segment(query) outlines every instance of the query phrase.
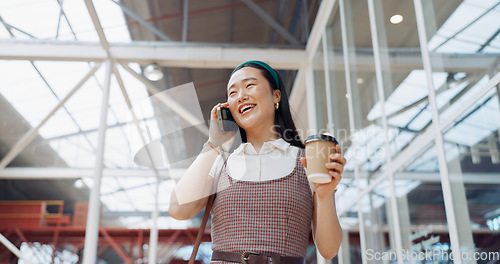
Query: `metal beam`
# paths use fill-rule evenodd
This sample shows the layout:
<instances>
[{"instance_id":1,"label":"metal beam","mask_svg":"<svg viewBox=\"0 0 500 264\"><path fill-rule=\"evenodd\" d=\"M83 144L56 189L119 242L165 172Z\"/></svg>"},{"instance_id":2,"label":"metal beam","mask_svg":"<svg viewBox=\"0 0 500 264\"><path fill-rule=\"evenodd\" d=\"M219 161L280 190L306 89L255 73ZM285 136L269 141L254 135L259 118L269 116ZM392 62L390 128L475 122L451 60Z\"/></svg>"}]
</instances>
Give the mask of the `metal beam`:
<instances>
[{"instance_id":1,"label":"metal beam","mask_svg":"<svg viewBox=\"0 0 500 264\"><path fill-rule=\"evenodd\" d=\"M123 262L128 264L132 264L133 262L132 258L126 253L123 249L109 234L106 230L107 229L102 228L101 230L100 228L100 232L108 242L109 243L110 243L112 247L119 256ZM151 262L154 263L156 262Z\"/></svg>"},{"instance_id":2,"label":"metal beam","mask_svg":"<svg viewBox=\"0 0 500 264\"><path fill-rule=\"evenodd\" d=\"M58 41L36 41L0 40L0 59L11 60L30 60L71 61L87 61L102 62L106 59L107 55L100 45L96 43L84 42L73 43Z\"/></svg>"},{"instance_id":3,"label":"metal beam","mask_svg":"<svg viewBox=\"0 0 500 264\"><path fill-rule=\"evenodd\" d=\"M106 38L101 24L94 6L92 0L85 0L85 3L87 7L88 12L94 25L94 27L99 38L102 48L107 52L109 48L109 44Z\"/></svg>"},{"instance_id":4,"label":"metal beam","mask_svg":"<svg viewBox=\"0 0 500 264\"><path fill-rule=\"evenodd\" d=\"M491 38L487 38L489 39L485 41L477 51L476 53L478 53L482 52L482 50L489 46L494 39L500 34L500 27L494 34L489 37Z\"/></svg>"},{"instance_id":5,"label":"metal beam","mask_svg":"<svg viewBox=\"0 0 500 264\"><path fill-rule=\"evenodd\" d=\"M151 216L151 211L103 211L102 214L102 218L105 219L115 219L121 217L141 217L150 218ZM159 216L164 217L168 217L170 216L168 212L169 211L163 211L159 213Z\"/></svg>"},{"instance_id":6,"label":"metal beam","mask_svg":"<svg viewBox=\"0 0 500 264\"><path fill-rule=\"evenodd\" d=\"M309 9L313 10L312 6L310 9L308 6L308 2L307 0L303 0L302 3L303 5L301 15L301 19L303 22L301 38L304 41L302 42L307 42L307 40L309 36L309 25L310 13Z\"/></svg>"},{"instance_id":7,"label":"metal beam","mask_svg":"<svg viewBox=\"0 0 500 264\"><path fill-rule=\"evenodd\" d=\"M158 218L160 213L159 204L159 188L160 180L158 176L157 175L155 183L154 200L154 207L152 213L151 211L151 216L152 224L150 230L149 250L148 259L151 263L155 263L157 262L158 250L158 244L159 232L157 224L158 222Z\"/></svg>"},{"instance_id":8,"label":"metal beam","mask_svg":"<svg viewBox=\"0 0 500 264\"><path fill-rule=\"evenodd\" d=\"M189 7L189 0L184 0L183 3L183 19L182 38L182 42L187 42L188 28Z\"/></svg>"},{"instance_id":9,"label":"metal beam","mask_svg":"<svg viewBox=\"0 0 500 264\"><path fill-rule=\"evenodd\" d=\"M25 256L24 257L18 248L14 245L6 238L1 234L0 235L0 242L10 251L20 259L27 263L31 263L30 259L29 261Z\"/></svg>"},{"instance_id":10,"label":"metal beam","mask_svg":"<svg viewBox=\"0 0 500 264\"><path fill-rule=\"evenodd\" d=\"M432 224L432 232L435 233L449 233L449 230L448 225L440 225ZM480 228L476 229L473 229L472 232L474 234L491 234L496 235L498 234L498 230L492 230L488 228ZM429 225L421 224L419 225L413 225L409 227L409 231L412 233L416 233L420 231L424 230L429 227ZM360 225L354 225L343 229L350 233L355 233L359 232L359 228L357 227ZM384 226L380 226L380 230L387 233L391 231L387 225L382 225Z\"/></svg>"},{"instance_id":11,"label":"metal beam","mask_svg":"<svg viewBox=\"0 0 500 264\"><path fill-rule=\"evenodd\" d=\"M56 99L56 100L60 101L60 98L46 79L45 77L40 71L33 61L30 61L30 63L39 76L40 78L50 91ZM62 107L64 110L68 115L71 120L75 125L77 127L79 132L83 132L81 127L72 114L67 108L67 107L63 105ZM81 134L87 142L92 151L96 151L91 141L86 133Z\"/></svg>"},{"instance_id":12,"label":"metal beam","mask_svg":"<svg viewBox=\"0 0 500 264\"><path fill-rule=\"evenodd\" d=\"M19 180L40 179L56 180L59 179L76 179L93 177L93 169L62 168L25 167L27 168L16 167L14 168L8 167L1 171L0 172L0 179L15 179ZM150 169L103 169L103 177L156 177L154 171ZM168 179L172 178L177 180L181 178L185 171L185 169L171 169L167 170L158 170L159 177L163 179Z\"/></svg>"},{"instance_id":13,"label":"metal beam","mask_svg":"<svg viewBox=\"0 0 500 264\"><path fill-rule=\"evenodd\" d=\"M365 195L371 191L377 185L388 177L390 173L394 173L401 168L407 163L409 159L414 157L424 149L427 145L433 141L436 134L436 130L441 133L453 123L458 118L468 110L479 100L489 92L493 88L500 83L500 73L498 73L493 77L478 91L472 95L469 100L462 105L461 108L457 109L445 120L439 123L438 128L434 125L430 126L419 138L415 140L393 160L393 166L388 168L387 170L381 173L377 174L376 178L354 199L350 200L345 208L350 208ZM348 209L344 209L337 214L340 216L345 213Z\"/></svg>"},{"instance_id":14,"label":"metal beam","mask_svg":"<svg viewBox=\"0 0 500 264\"><path fill-rule=\"evenodd\" d=\"M57 95L53 90L50 84L48 83L43 75L36 66L34 62L30 60L30 63L42 80L46 85L59 102L60 101L59 97ZM67 22L70 27L70 28L74 35L74 32L71 26L64 13L62 5L62 1L56 0L59 5L60 9L60 14L59 18L58 23L56 39L59 33L59 26L62 14L65 17ZM68 114L68 115L73 121L80 131L81 131L81 129L79 125L71 114L63 104L63 108ZM6 27L7 30L12 37L15 37L10 28ZM90 147L92 148L93 147L88 138L85 134L84 137L87 141L88 142ZM3 21L2 18L0 16L0 21L4 22ZM75 38L76 40L76 36L75 34Z\"/></svg>"},{"instance_id":15,"label":"metal beam","mask_svg":"<svg viewBox=\"0 0 500 264\"><path fill-rule=\"evenodd\" d=\"M299 106L304 102L302 101L305 96L305 92L306 74L306 67L301 67L297 72L297 74L294 82L293 83L293 87L292 87L289 99L291 108L294 109L299 109Z\"/></svg>"},{"instance_id":16,"label":"metal beam","mask_svg":"<svg viewBox=\"0 0 500 264\"><path fill-rule=\"evenodd\" d=\"M155 62L164 67L213 68L233 68L243 61L254 59L269 61L278 69L298 69L306 58L305 51L301 49L269 48L250 47L246 45L225 45L182 43L150 42L134 42L129 44L114 44L109 47L109 52L112 58L119 63L126 63L135 62L144 65ZM106 51L99 45L95 43L86 43L82 42L76 43L56 41L33 41L1 40L0 45L0 59L17 60L41 60L64 61L105 61L108 57Z\"/></svg>"},{"instance_id":17,"label":"metal beam","mask_svg":"<svg viewBox=\"0 0 500 264\"><path fill-rule=\"evenodd\" d=\"M12 30L15 30L33 39L37 39L36 37L16 27L11 25L3 20L3 19L0 15L0 23L2 23L11 36L15 38L15 36L12 32Z\"/></svg>"},{"instance_id":18,"label":"metal beam","mask_svg":"<svg viewBox=\"0 0 500 264\"><path fill-rule=\"evenodd\" d=\"M277 11L275 15L276 19L276 22L278 22L278 24L283 25L284 21L285 13L288 7L289 1L287 0L279 0L279 5ZM292 34L294 34L293 30L294 26L294 21L299 19L299 16L295 16L295 13L292 19L292 20L289 32ZM278 32L274 31L271 35L271 43L276 43L278 40ZM295 5L294 9L300 8L302 5L299 6L300 3L295 3Z\"/></svg>"},{"instance_id":19,"label":"metal beam","mask_svg":"<svg viewBox=\"0 0 500 264\"><path fill-rule=\"evenodd\" d=\"M320 43L323 32L327 25L328 20L333 13L332 10L336 3L336 0L325 0L321 2L309 37L307 43L306 50L310 61Z\"/></svg>"},{"instance_id":20,"label":"metal beam","mask_svg":"<svg viewBox=\"0 0 500 264\"><path fill-rule=\"evenodd\" d=\"M353 64L357 61L356 58L357 57L350 47L354 46L354 34L352 29L353 25L352 21L352 9L349 1L339 0L338 6L340 19L342 40L343 53L346 53L343 57L344 65L344 70L346 85L346 91L349 96L347 97L349 125L351 131L355 131L356 127L356 118L354 114L353 91L357 91L359 87L353 81L356 77L356 72L351 72L351 63ZM357 218L359 223L360 247L362 252L366 252L366 238L364 214L361 210L357 210ZM355 155L352 160L354 168L354 175L352 183L355 183L357 195L361 194L360 177L360 167L357 155ZM358 199L353 203L357 205L357 208L361 208L362 199ZM366 254L362 253L361 256L361 263L366 264ZM314 51L314 45L307 49L309 53ZM320 26L326 28L326 23L324 20ZM308 54L311 59L314 54ZM333 9L333 3L331 6L331 12ZM333 16L333 12L329 13ZM314 26L317 26L316 22ZM368 175L369 178L372 175Z\"/></svg>"},{"instance_id":21,"label":"metal beam","mask_svg":"<svg viewBox=\"0 0 500 264\"><path fill-rule=\"evenodd\" d=\"M485 69L489 68L493 69L498 67L495 54L472 54L468 55L462 54L442 54L443 70L450 72L476 72L481 73L480 77L484 76ZM389 59L389 63L392 71L408 72L413 70L422 68L422 61L420 56L409 54L395 53L391 53ZM305 70L299 69L295 79L290 97L290 103L291 107L296 109L302 102L305 92ZM373 65L373 56L362 53L356 53L356 68L372 71ZM335 61L330 62L329 69L332 70L345 71L344 66L345 60L342 53L334 53ZM405 111L428 99L425 97L407 107L387 116L388 119ZM474 85L469 85L466 90L468 90Z\"/></svg>"},{"instance_id":22,"label":"metal beam","mask_svg":"<svg viewBox=\"0 0 500 264\"><path fill-rule=\"evenodd\" d=\"M56 1L58 4L60 9L60 13L58 21L58 26L56 34L56 39L58 39L59 35L59 28L61 21L61 19L63 16L75 40L77 40L77 37L73 28L63 8L63 0L56 0Z\"/></svg>"},{"instance_id":23,"label":"metal beam","mask_svg":"<svg viewBox=\"0 0 500 264\"><path fill-rule=\"evenodd\" d=\"M385 31L380 22L381 15L376 16L375 5L373 0L368 0L369 17L372 40L376 78L376 85L378 93L380 107L381 113L382 125L384 132L384 142L386 158L385 162L388 167L390 167L392 162L386 112L385 108L386 96L384 87L391 86L383 77L382 66L382 60L388 59L388 55L387 52L382 52L380 46L385 49L387 46L382 44L382 38L386 39ZM398 208L394 183L394 173L389 173L390 194L391 212L393 219L392 227L394 234L393 235L396 252L401 252L403 249L402 243L401 228L397 210ZM399 264L403 264L403 260L399 257L396 262ZM381 27L380 38L379 37L378 27ZM376 25L378 21L380 24Z\"/></svg>"},{"instance_id":24,"label":"metal beam","mask_svg":"<svg viewBox=\"0 0 500 264\"><path fill-rule=\"evenodd\" d=\"M163 103L184 119L190 124L194 126L204 134L208 136L209 135L208 130L205 126L200 126L200 124L204 124L206 122L202 119L199 119L195 116L183 106L176 101L170 96L165 93L160 93L160 89L159 89L153 84L148 80L141 75L136 72L126 65L121 65L126 71L143 83L151 94L157 97L157 99Z\"/></svg>"},{"instance_id":25,"label":"metal beam","mask_svg":"<svg viewBox=\"0 0 500 264\"><path fill-rule=\"evenodd\" d=\"M299 46L302 44L284 28L263 10L255 3L251 0L242 0L248 7L262 19L287 40L290 44L294 45Z\"/></svg>"},{"instance_id":26,"label":"metal beam","mask_svg":"<svg viewBox=\"0 0 500 264\"><path fill-rule=\"evenodd\" d=\"M434 130L434 136L435 146L439 163L439 168L441 179L442 192L445 206L445 213L449 230L450 243L454 254L460 255L460 252L466 253L470 253L474 252L474 248L468 212L467 200L461 175L454 176L455 172L448 167L448 161L443 140L443 130ZM419 39L421 48L428 91L429 104L432 112L432 122L433 126L439 127L441 123L432 74L433 70L430 52L428 48L427 29L426 18L424 14L433 11L428 8L424 8L424 5L421 0L414 0L415 12ZM461 258L453 258L454 264L460 264L464 263ZM437 23L431 19L430 28L434 28ZM466 263L477 263L474 260ZM457 171L461 172L460 167ZM456 207L456 201L459 207ZM431 3L428 7L432 7Z\"/></svg>"},{"instance_id":27,"label":"metal beam","mask_svg":"<svg viewBox=\"0 0 500 264\"><path fill-rule=\"evenodd\" d=\"M23 242L27 244L28 248L30 248L30 249L32 253L36 258L38 262L39 263L43 261L40 258L40 250L37 249L39 248L34 248L33 244L28 241L21 230L17 227L14 227L14 230L16 234L21 240ZM31 260L33 260L32 258Z\"/></svg>"},{"instance_id":28,"label":"metal beam","mask_svg":"<svg viewBox=\"0 0 500 264\"><path fill-rule=\"evenodd\" d=\"M124 85L123 81L119 72L117 68L113 66L113 70L118 83L133 119L133 121L140 136L142 142L146 149L148 157L152 165L152 168L156 177L155 188L155 194L154 192L155 202L154 209L152 215L153 224L150 231L150 238L149 259L152 263L156 263L157 254L158 236L157 219L159 215L159 190L160 176L155 164L152 156L149 149L144 136L141 130L138 119L132 106L131 102Z\"/></svg>"},{"instance_id":29,"label":"metal beam","mask_svg":"<svg viewBox=\"0 0 500 264\"><path fill-rule=\"evenodd\" d=\"M119 6L125 14L126 14L137 21L138 22L143 26L149 30L162 40L165 41L171 41L173 40L161 31L150 24L143 19L132 11L119 2L120 1L110 0Z\"/></svg>"},{"instance_id":30,"label":"metal beam","mask_svg":"<svg viewBox=\"0 0 500 264\"><path fill-rule=\"evenodd\" d=\"M271 62L276 69L291 69L296 70L307 65L307 54L303 49L271 48L250 47L245 45L235 45L200 43L189 43L175 42L171 43L159 42L133 42L125 44L113 44L109 47L109 51L114 60L121 64L134 62L144 65L155 62L164 67L211 68L226 68L231 69L243 61L255 58ZM79 61L91 61L102 62L107 59L107 54L99 44L80 42L76 43L59 41L19 40L0 40L0 59L13 60L22 60ZM484 69L497 67L497 60L498 54L442 54L443 70L451 72L484 72ZM412 49L399 50L390 49L389 62L392 70L401 71L409 71L423 68L421 56ZM361 69L373 70L373 57L370 52L360 52L356 52L356 68ZM344 70L343 53L335 52L335 61L329 65L330 70ZM299 71L298 77L302 78L303 74Z\"/></svg>"},{"instance_id":31,"label":"metal beam","mask_svg":"<svg viewBox=\"0 0 500 264\"><path fill-rule=\"evenodd\" d=\"M53 109L39 124L28 131L12 148L3 158L0 163L0 171L6 167L33 139L38 135L38 132L45 123L64 105L66 101L70 99L80 88L99 68L101 64L96 64L64 98L60 100L60 101Z\"/></svg>"},{"instance_id":32,"label":"metal beam","mask_svg":"<svg viewBox=\"0 0 500 264\"><path fill-rule=\"evenodd\" d=\"M104 164L104 160L105 142L107 126L107 121L109 102L110 87L113 64L109 59L106 63L106 69L105 82L102 93L101 104L101 111L98 136L98 141L96 155L96 162L93 174L93 183L90 194L85 236L85 241L83 261L84 264L91 264L95 263L98 244L100 212L100 191L102 175Z\"/></svg>"},{"instance_id":33,"label":"metal beam","mask_svg":"<svg viewBox=\"0 0 500 264\"><path fill-rule=\"evenodd\" d=\"M497 3L488 9L479 16L456 32L452 36L448 38L443 42L435 48L434 47L433 51L437 50L449 41L453 39L479 20L491 11L495 9L500 3L499 1L498 3Z\"/></svg>"},{"instance_id":34,"label":"metal beam","mask_svg":"<svg viewBox=\"0 0 500 264\"><path fill-rule=\"evenodd\" d=\"M146 146L147 155L150 161L153 166L152 168L154 173L156 177L159 177L159 173L154 163L154 159L153 159L148 147L147 148L147 143L140 127L139 122L134 110L130 99L124 85L123 80L116 66L113 67L113 72L114 74L121 91L128 108L133 120L135 126L140 137L141 141L144 146Z\"/></svg>"}]
</instances>

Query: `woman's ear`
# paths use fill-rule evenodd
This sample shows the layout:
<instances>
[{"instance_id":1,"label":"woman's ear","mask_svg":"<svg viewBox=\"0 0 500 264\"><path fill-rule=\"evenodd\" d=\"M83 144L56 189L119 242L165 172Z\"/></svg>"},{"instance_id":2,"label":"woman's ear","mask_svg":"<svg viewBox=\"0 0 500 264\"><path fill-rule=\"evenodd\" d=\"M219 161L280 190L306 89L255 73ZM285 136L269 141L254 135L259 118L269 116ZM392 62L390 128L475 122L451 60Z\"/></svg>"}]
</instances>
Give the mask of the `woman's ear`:
<instances>
[{"instance_id":1,"label":"woman's ear","mask_svg":"<svg viewBox=\"0 0 500 264\"><path fill-rule=\"evenodd\" d=\"M281 101L281 91L277 89L278 90L275 90L273 91L274 101L276 103Z\"/></svg>"}]
</instances>

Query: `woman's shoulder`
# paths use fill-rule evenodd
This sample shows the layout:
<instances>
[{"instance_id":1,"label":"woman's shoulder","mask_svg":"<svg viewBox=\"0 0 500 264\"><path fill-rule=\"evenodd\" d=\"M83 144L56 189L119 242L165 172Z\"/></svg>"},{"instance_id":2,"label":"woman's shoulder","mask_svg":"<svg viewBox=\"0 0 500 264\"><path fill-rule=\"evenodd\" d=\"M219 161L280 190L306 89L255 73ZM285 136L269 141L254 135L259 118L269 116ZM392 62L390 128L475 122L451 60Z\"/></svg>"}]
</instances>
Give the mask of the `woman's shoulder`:
<instances>
[{"instance_id":1,"label":"woman's shoulder","mask_svg":"<svg viewBox=\"0 0 500 264\"><path fill-rule=\"evenodd\" d=\"M298 155L302 157L305 156L305 148L293 145L290 145L290 148L294 150L295 153L295 150L298 154Z\"/></svg>"}]
</instances>

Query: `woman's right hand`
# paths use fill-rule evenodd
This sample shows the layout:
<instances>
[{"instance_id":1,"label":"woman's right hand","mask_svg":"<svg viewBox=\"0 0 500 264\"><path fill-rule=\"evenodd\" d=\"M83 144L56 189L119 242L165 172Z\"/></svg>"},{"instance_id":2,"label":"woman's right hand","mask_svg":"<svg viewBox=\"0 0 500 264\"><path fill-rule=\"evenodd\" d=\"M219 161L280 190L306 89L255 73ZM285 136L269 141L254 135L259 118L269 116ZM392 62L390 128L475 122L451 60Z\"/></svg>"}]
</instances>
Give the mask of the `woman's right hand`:
<instances>
[{"instance_id":1,"label":"woman's right hand","mask_svg":"<svg viewBox=\"0 0 500 264\"><path fill-rule=\"evenodd\" d=\"M219 126L217 110L218 107L228 107L230 103L224 102L226 103L220 103L214 106L211 111L211 117L209 131L209 141L213 143L216 146L221 146L232 143L233 142L236 131L232 131L222 132Z\"/></svg>"}]
</instances>

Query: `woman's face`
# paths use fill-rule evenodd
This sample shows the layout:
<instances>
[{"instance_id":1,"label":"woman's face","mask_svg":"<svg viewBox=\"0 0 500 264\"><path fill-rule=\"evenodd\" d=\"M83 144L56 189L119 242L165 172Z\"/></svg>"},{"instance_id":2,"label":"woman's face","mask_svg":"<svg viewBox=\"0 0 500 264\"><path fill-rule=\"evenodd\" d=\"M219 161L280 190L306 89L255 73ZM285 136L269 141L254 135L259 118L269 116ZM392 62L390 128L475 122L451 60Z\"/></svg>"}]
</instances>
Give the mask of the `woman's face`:
<instances>
[{"instance_id":1,"label":"woman's face","mask_svg":"<svg viewBox=\"0 0 500 264\"><path fill-rule=\"evenodd\" d=\"M237 124L244 129L247 130L257 125L268 123L272 126L274 123L275 103L280 101L280 91L278 90L272 91L269 83L260 70L252 67L244 67L233 74L229 80L227 89L229 108Z\"/></svg>"}]
</instances>

